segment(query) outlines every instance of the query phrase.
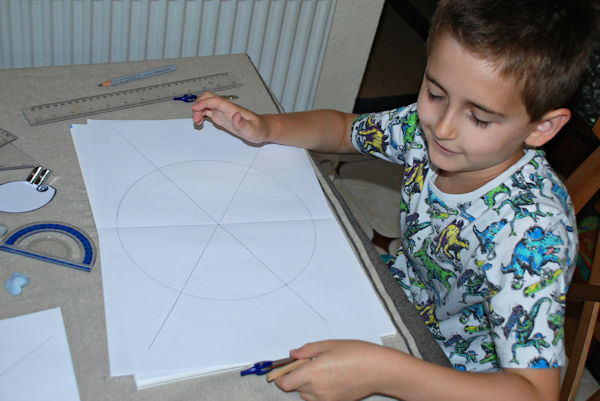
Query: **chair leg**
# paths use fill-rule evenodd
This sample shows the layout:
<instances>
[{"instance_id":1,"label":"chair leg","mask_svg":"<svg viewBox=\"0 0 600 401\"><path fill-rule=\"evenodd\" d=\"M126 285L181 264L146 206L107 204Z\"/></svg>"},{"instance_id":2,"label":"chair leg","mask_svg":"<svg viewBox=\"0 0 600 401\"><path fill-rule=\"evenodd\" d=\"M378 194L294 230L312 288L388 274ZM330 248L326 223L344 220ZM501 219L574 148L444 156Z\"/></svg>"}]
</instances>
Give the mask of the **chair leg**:
<instances>
[{"instance_id":1,"label":"chair leg","mask_svg":"<svg viewBox=\"0 0 600 401\"><path fill-rule=\"evenodd\" d=\"M560 397L560 401L573 401L577 392L582 374L584 370L587 357L600 309L600 303L592 302L584 302L581 314L577 328L575 341L572 348L571 355L567 368L561 389Z\"/></svg>"}]
</instances>

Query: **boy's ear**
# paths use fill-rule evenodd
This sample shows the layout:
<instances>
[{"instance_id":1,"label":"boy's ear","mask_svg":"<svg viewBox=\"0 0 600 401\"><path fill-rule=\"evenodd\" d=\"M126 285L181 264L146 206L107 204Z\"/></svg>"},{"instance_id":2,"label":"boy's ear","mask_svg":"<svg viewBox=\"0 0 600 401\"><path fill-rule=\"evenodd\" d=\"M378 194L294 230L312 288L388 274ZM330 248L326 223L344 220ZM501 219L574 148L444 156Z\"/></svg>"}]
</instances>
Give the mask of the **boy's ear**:
<instances>
[{"instance_id":1,"label":"boy's ear","mask_svg":"<svg viewBox=\"0 0 600 401\"><path fill-rule=\"evenodd\" d=\"M526 144L533 147L540 147L552 139L571 118L571 110L564 108L558 108L550 111L543 115L537 122L533 123L533 129L525 140Z\"/></svg>"}]
</instances>

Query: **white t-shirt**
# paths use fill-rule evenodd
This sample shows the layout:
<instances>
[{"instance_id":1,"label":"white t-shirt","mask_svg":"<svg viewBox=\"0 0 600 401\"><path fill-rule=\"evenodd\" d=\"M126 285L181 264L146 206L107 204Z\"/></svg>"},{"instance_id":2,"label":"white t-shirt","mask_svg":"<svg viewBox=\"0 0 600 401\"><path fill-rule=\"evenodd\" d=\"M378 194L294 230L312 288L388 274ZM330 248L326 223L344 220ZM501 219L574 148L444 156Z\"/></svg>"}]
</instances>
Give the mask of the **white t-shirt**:
<instances>
[{"instance_id":1,"label":"white t-shirt","mask_svg":"<svg viewBox=\"0 0 600 401\"><path fill-rule=\"evenodd\" d=\"M400 217L402 244L394 260L389 263L392 272L455 367L470 371L488 371L500 368L533 367L539 368L560 366L564 363L563 326L565 294L573 272L578 243L573 207L565 188L545 159L542 151L527 150L522 158L502 174L475 191L463 194L446 194L435 186L436 174L429 161L426 141L419 125L416 104L407 107L358 117L352 126L352 142L358 150L405 166Z\"/></svg>"}]
</instances>

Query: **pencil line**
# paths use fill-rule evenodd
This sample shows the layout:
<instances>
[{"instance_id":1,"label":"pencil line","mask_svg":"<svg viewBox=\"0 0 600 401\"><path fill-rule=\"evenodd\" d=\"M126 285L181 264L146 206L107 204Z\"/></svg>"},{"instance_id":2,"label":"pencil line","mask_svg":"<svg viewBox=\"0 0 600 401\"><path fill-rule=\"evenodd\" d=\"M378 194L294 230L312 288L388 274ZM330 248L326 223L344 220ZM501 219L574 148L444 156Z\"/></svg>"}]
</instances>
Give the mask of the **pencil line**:
<instances>
[{"instance_id":1,"label":"pencil line","mask_svg":"<svg viewBox=\"0 0 600 401\"><path fill-rule=\"evenodd\" d=\"M325 317L321 314L305 299L297 292L281 277L262 260L237 237L223 226L220 227L233 238L243 247L261 264L299 299L324 321L327 321ZM222 221L238 193L242 184L245 180L250 170L253 166L260 152L260 148L255 154L253 158L245 172L229 202L225 211L219 222L219 226ZM310 255L309 261L314 255L314 246L313 248L313 254Z\"/></svg>"},{"instance_id":2,"label":"pencil line","mask_svg":"<svg viewBox=\"0 0 600 401\"><path fill-rule=\"evenodd\" d=\"M257 157L260 151L260 150L255 153L253 158L249 165L248 165L233 194L231 197L225 210L220 218L218 223L220 224L225 216L226 216L233 201L237 195L241 186L245 180Z\"/></svg>"},{"instance_id":3,"label":"pencil line","mask_svg":"<svg viewBox=\"0 0 600 401\"><path fill-rule=\"evenodd\" d=\"M195 263L194 267L190 272L185 282L182 286L180 291L167 314L148 347L149 350L152 347L173 311L179 300L183 294L184 290L195 271L210 242L215 234L219 226L216 225L210 237L207 242L207 244L202 251L198 257Z\"/></svg>"},{"instance_id":4,"label":"pencil line","mask_svg":"<svg viewBox=\"0 0 600 401\"><path fill-rule=\"evenodd\" d=\"M55 334L50 335L50 336L37 346L18 360L1 372L0 371L0 376L4 375L7 372L15 367L26 359L33 354L47 343L53 338L55 337Z\"/></svg>"},{"instance_id":5,"label":"pencil line","mask_svg":"<svg viewBox=\"0 0 600 401\"><path fill-rule=\"evenodd\" d=\"M272 274L299 299L324 321L328 320L320 313L304 298L290 286L288 282L287 282L273 270L262 260L249 248L239 239L235 235L225 228L226 227L220 226L226 232L233 238L244 248L260 263ZM314 247L313 252L310 257L307 266L310 264L310 261L314 255ZM316 242L316 236L314 240Z\"/></svg>"},{"instance_id":6,"label":"pencil line","mask_svg":"<svg viewBox=\"0 0 600 401\"><path fill-rule=\"evenodd\" d=\"M173 185L186 197L200 210L204 213L216 224L219 224L214 217L199 204L181 187L158 166L140 150L119 131L111 127L121 138L125 141L139 154L149 163L165 178Z\"/></svg>"}]
</instances>

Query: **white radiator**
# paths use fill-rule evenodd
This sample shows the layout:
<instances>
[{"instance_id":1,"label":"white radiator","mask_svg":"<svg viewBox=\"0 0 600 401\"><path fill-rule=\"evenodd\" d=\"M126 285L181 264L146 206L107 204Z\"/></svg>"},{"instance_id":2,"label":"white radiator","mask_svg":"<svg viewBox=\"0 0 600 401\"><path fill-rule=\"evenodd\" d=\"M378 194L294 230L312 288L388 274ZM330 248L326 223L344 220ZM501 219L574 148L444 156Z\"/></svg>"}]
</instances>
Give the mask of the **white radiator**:
<instances>
[{"instance_id":1,"label":"white radiator","mask_svg":"<svg viewBox=\"0 0 600 401\"><path fill-rule=\"evenodd\" d=\"M330 26L333 18L336 0L0 0L0 68L14 68L97 63L166 58L247 53L268 85L287 111L307 110L312 107Z\"/></svg>"}]
</instances>

